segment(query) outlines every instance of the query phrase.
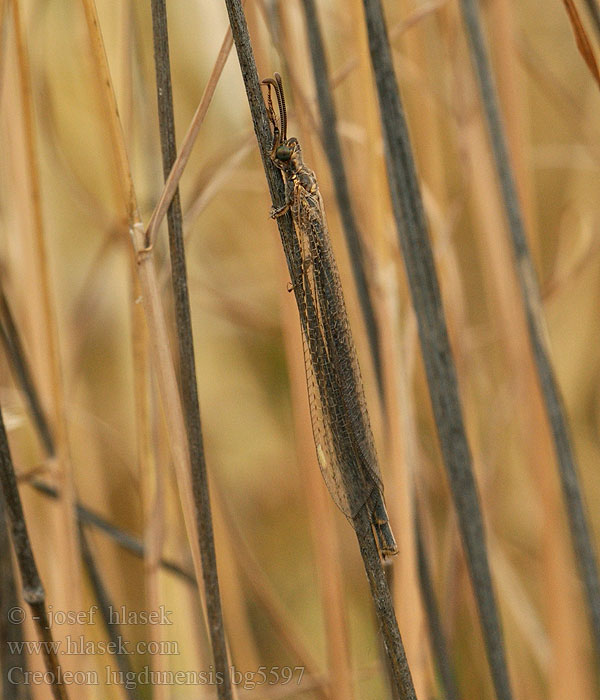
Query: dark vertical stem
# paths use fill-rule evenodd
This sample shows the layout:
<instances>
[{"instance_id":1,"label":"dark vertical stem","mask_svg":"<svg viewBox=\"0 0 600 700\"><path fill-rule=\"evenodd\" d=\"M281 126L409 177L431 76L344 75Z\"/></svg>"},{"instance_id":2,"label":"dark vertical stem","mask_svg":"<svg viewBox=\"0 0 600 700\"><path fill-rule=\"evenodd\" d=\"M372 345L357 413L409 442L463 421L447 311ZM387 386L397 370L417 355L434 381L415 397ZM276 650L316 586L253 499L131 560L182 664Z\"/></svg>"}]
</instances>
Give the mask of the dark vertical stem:
<instances>
[{"instance_id":1,"label":"dark vertical stem","mask_svg":"<svg viewBox=\"0 0 600 700\"><path fill-rule=\"evenodd\" d=\"M99 605L99 610L111 642L115 650L114 654L119 669L124 691L129 700L140 700L140 695L136 684L127 684L123 680L131 677L132 667L127 653L120 652L122 636L120 626L111 621L111 611L113 607L111 599L103 581L90 549L83 527L79 523L79 539L83 562Z\"/></svg>"},{"instance_id":2,"label":"dark vertical stem","mask_svg":"<svg viewBox=\"0 0 600 700\"><path fill-rule=\"evenodd\" d=\"M585 0L589 13L593 21L596 32L599 39L600 37L600 6L597 0Z\"/></svg>"},{"instance_id":3,"label":"dark vertical stem","mask_svg":"<svg viewBox=\"0 0 600 700\"><path fill-rule=\"evenodd\" d=\"M471 49L472 59L477 76L508 222L515 260L516 272L521 290L533 356L553 438L565 505L576 559L585 590L589 622L596 656L596 663L600 668L600 583L596 558L586 518L573 450L562 400L551 362L546 337L539 288L525 233L522 214L510 162L496 91L480 22L478 10L474 0L461 0L462 13Z\"/></svg>"},{"instance_id":4,"label":"dark vertical stem","mask_svg":"<svg viewBox=\"0 0 600 700\"><path fill-rule=\"evenodd\" d=\"M359 229L352 204L337 126L337 116L329 79L323 39L314 0L302 0L305 15L309 45L321 119L321 129L320 136L332 175L335 192L351 263L359 301L365 325L375 371L380 398L383 403L383 374L378 329L365 268L365 261Z\"/></svg>"},{"instance_id":5,"label":"dark vertical stem","mask_svg":"<svg viewBox=\"0 0 600 700\"><path fill-rule=\"evenodd\" d=\"M8 642L22 641L22 625L11 623L8 610L17 606L17 600L15 582L15 572L11 562L10 539L6 521L6 515L3 497L0 494L0 561L5 562L0 569L0 654L2 666L2 687L3 697L7 700L18 700L30 697L28 686L16 684L8 675L12 668L26 668L26 656L22 653L11 652ZM0 340L21 386L29 388L24 390L32 413L41 418L41 422L44 426L44 432L39 431L45 447L52 446L49 428L43 419L43 413L36 394L33 390L33 384L13 318L3 289L0 283Z\"/></svg>"},{"instance_id":6,"label":"dark vertical stem","mask_svg":"<svg viewBox=\"0 0 600 700\"><path fill-rule=\"evenodd\" d=\"M431 574L423 540L421 524L417 508L415 518L415 535L417 550L418 569L421 593L425 609L430 640L431 645L446 700L459 700L459 695L451 660L436 601ZM414 499L417 506L419 501Z\"/></svg>"},{"instance_id":7,"label":"dark vertical stem","mask_svg":"<svg viewBox=\"0 0 600 700\"><path fill-rule=\"evenodd\" d=\"M441 297L406 122L396 81L389 42L380 0L364 0L370 52L377 89L385 143L386 164L392 204L418 326L421 347L442 454L448 475L481 621L490 669L498 700L510 700L512 696L506 664L503 637L493 589L487 554L483 521L472 466L472 461L464 427L455 369L451 354Z\"/></svg>"},{"instance_id":8,"label":"dark vertical stem","mask_svg":"<svg viewBox=\"0 0 600 700\"><path fill-rule=\"evenodd\" d=\"M274 206L279 209L285 201L283 180L279 171L273 164L268 156L271 146L271 133L248 32L246 21L240 0L225 0L236 49L249 104L253 124L256 135L268 185L273 201ZM293 226L290 212L276 218L282 237L289 238L293 237Z\"/></svg>"},{"instance_id":9,"label":"dark vertical stem","mask_svg":"<svg viewBox=\"0 0 600 700\"><path fill-rule=\"evenodd\" d=\"M381 632L388 658L390 678L393 684L393 691L400 700L416 700L416 695L402 640L395 615L392 597L373 534L370 520L366 507L362 507L353 520L353 524L355 529Z\"/></svg>"},{"instance_id":10,"label":"dark vertical stem","mask_svg":"<svg viewBox=\"0 0 600 700\"><path fill-rule=\"evenodd\" d=\"M39 638L43 643L45 665L52 681L50 685L53 697L57 700L68 700L66 686L62 684L60 670L45 605L45 592L37 569L22 507L1 410L0 411L0 481L11 527L12 540L21 576L23 598L30 608Z\"/></svg>"},{"instance_id":11,"label":"dark vertical stem","mask_svg":"<svg viewBox=\"0 0 600 700\"><path fill-rule=\"evenodd\" d=\"M401 697L407 700L415 698L414 691L394 611L391 597L374 539L366 509L362 508L354 521L354 527L356 531L379 622L384 639L397 690ZM245 17L240 0L225 0L254 126L267 181L274 206L278 208L284 203L284 187L281 175L269 158L272 137L257 72ZM276 219L285 250L293 250L294 233L290 212Z\"/></svg>"},{"instance_id":12,"label":"dark vertical stem","mask_svg":"<svg viewBox=\"0 0 600 700\"><path fill-rule=\"evenodd\" d=\"M6 354L12 366L18 383L24 393L40 437L47 454L52 456L56 453L51 432L36 391L29 366L17 328L7 299L3 290L0 285L0 340L4 346Z\"/></svg>"},{"instance_id":13,"label":"dark vertical stem","mask_svg":"<svg viewBox=\"0 0 600 700\"><path fill-rule=\"evenodd\" d=\"M192 327L187 278L180 199L177 191L167 212L172 280L179 354L180 384L189 448L193 493L199 535L209 632L216 672L222 675L224 681L217 686L218 698L232 698L232 692L228 666L228 658L219 589L208 482L202 435L196 376ZM177 156L174 120L166 7L165 0L151 0L159 123L164 177L165 181Z\"/></svg>"},{"instance_id":14,"label":"dark vertical stem","mask_svg":"<svg viewBox=\"0 0 600 700\"><path fill-rule=\"evenodd\" d=\"M2 694L3 700L28 700L31 696L29 686L17 683L13 676L15 669L27 669L27 660L23 651L17 651L10 647L12 643L23 642L22 625L13 620L10 611L17 608L18 602L15 580L15 575L10 548L10 537L7 526L5 506L3 497L0 492L0 560L2 564L0 568L0 655Z\"/></svg>"}]
</instances>

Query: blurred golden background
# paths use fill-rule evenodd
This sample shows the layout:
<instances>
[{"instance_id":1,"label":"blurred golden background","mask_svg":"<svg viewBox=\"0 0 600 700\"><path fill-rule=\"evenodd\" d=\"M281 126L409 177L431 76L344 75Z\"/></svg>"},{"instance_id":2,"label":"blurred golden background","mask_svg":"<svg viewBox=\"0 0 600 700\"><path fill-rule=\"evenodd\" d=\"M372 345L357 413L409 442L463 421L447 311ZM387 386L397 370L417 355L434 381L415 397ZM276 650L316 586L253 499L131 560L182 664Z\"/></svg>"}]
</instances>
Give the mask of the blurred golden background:
<instances>
[{"instance_id":1,"label":"blurred golden background","mask_svg":"<svg viewBox=\"0 0 600 700\"><path fill-rule=\"evenodd\" d=\"M221 592L232 664L243 673L278 667L306 667L302 682L236 688L240 698L389 698L374 615L353 531L329 498L318 470L308 415L298 320L260 161L237 59L232 48L180 184L204 441L211 485ZM62 448L58 459L47 460L5 357L0 358L0 398L16 469L68 489L70 475L79 501L145 542L149 549L193 571L152 359L140 327L141 309L103 93L99 85L82 3L1 0L0 271L47 415ZM386 3L386 14L433 243L486 525L491 564L516 698L559 700L596 698L591 646L558 483L554 455L533 371L504 217L458 7L452 0ZM392 564L397 614L419 698L441 698L419 593L412 525L415 492L424 512L423 531L438 602L462 698L493 698L475 607L439 451L387 188L381 135L361 2L330 0L318 3L350 186L367 256L367 270L380 328L387 400L380 402L326 160L315 129L319 122L301 5L297 0L246 0L246 11L260 77L281 71L287 84L291 135L299 136L306 162L317 174L341 274L384 475L387 505L401 551ZM482 5L517 179L542 293L553 361L566 406L592 533L600 527L598 347L600 287L598 245L599 89L579 53L563 3L489 1ZM96 1L142 221L147 224L163 189L149 3ZM212 662L198 594L190 583L126 553L106 535L89 528L91 548L114 605L137 611L164 607L172 612L170 624L123 626L128 641L175 641L178 652L131 654L132 669L210 671ZM168 4L171 63L178 142L186 132L229 28L224 3L181 0ZM89 610L95 601L68 538L68 503L52 501L23 483L21 493L48 604L54 611ZM101 684L71 686L72 698L127 698L122 685L106 683L106 667L117 668L107 653L61 656L64 668L99 672ZM174 322L165 224L152 253L170 332ZM140 684L138 698L216 698L214 686ZM103 625L54 625L55 638L106 639ZM146 377L148 433L140 436L136 376ZM34 699L49 697L46 686L29 686ZM578 3L595 52L599 44ZM36 639L27 620L23 638ZM31 656L32 667L42 669L41 657Z\"/></svg>"}]
</instances>

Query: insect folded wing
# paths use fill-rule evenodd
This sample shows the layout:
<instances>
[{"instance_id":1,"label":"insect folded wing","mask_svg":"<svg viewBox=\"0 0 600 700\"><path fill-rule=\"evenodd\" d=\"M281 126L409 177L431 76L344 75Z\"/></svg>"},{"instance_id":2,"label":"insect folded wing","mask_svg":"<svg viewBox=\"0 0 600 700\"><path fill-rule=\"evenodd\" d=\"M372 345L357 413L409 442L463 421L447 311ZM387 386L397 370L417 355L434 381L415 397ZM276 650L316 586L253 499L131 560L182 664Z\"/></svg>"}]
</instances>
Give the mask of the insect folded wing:
<instances>
[{"instance_id":1,"label":"insect folded wing","mask_svg":"<svg viewBox=\"0 0 600 700\"><path fill-rule=\"evenodd\" d=\"M352 522L362 508L366 508L381 559L397 552L382 495L383 490L358 362L345 307L341 284L329 237L324 210L315 175L303 162L300 146L296 138L287 138L287 116L281 78L276 72L274 77L261 81L268 87L267 108L274 133L271 160L282 172L286 182L286 203L271 214L278 217L290 209L294 226L294 236L283 241L301 321L311 420L319 466L330 494L337 505ZM272 88L278 100L279 120L275 114L271 94Z\"/></svg>"}]
</instances>

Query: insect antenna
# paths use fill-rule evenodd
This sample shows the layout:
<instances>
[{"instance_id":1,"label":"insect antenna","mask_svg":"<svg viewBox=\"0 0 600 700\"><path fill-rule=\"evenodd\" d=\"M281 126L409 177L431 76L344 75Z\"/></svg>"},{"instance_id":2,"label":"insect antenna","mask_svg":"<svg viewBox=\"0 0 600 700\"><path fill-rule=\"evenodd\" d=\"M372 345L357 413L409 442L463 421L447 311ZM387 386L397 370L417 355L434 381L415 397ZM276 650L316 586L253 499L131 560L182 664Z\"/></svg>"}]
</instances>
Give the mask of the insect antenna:
<instances>
[{"instance_id":1,"label":"insect antenna","mask_svg":"<svg viewBox=\"0 0 600 700\"><path fill-rule=\"evenodd\" d=\"M274 76L276 83L275 88L277 96L280 115L280 123L283 141L287 141L287 113L281 75L275 71Z\"/></svg>"},{"instance_id":2,"label":"insect antenna","mask_svg":"<svg viewBox=\"0 0 600 700\"><path fill-rule=\"evenodd\" d=\"M279 106L282 104L279 96L279 89L280 87L274 78L266 78L261 81L261 84L267 86L267 101L266 105L269 119L273 127L273 147L272 145L273 152L281 144L280 131L277 118L273 106L271 90L272 86L275 89Z\"/></svg>"}]
</instances>

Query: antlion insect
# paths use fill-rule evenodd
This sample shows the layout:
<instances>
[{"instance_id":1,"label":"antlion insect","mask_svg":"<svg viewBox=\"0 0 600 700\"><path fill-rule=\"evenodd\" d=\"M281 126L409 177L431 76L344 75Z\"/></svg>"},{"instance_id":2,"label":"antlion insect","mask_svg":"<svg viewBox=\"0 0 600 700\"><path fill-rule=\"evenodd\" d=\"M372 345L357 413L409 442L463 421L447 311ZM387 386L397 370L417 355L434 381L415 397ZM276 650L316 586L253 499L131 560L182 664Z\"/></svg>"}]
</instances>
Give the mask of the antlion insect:
<instances>
[{"instance_id":1,"label":"antlion insect","mask_svg":"<svg viewBox=\"0 0 600 700\"><path fill-rule=\"evenodd\" d=\"M314 173L303 163L300 146L296 138L287 138L287 116L281 76L277 73L261 82L268 87L267 110L273 129L273 141L270 158L285 178L285 203L281 208L272 208L271 217L276 218L290 211L294 226L294 237L283 244L291 275L291 289L295 294L301 322L311 419L318 460L323 477L333 500L353 524L361 508L366 508L380 556L384 560L398 551L389 523L383 497L383 487L362 385L362 380L346 311L339 275L330 242L323 205ZM278 120L273 107L271 89L276 95L279 114Z\"/></svg>"}]
</instances>

